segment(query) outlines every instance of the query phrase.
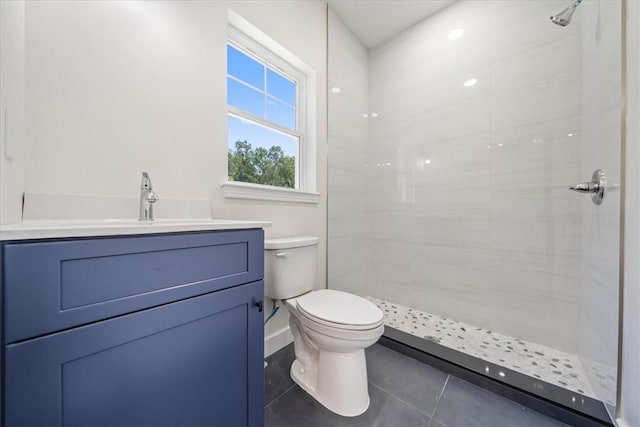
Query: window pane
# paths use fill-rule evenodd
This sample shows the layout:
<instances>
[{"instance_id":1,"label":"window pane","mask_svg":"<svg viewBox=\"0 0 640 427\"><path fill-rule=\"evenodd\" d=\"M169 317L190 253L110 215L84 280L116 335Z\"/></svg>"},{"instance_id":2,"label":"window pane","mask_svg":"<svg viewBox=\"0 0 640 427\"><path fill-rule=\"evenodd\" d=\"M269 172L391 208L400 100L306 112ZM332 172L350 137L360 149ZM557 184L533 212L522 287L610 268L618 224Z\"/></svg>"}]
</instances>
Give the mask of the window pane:
<instances>
[{"instance_id":1,"label":"window pane","mask_svg":"<svg viewBox=\"0 0 640 427\"><path fill-rule=\"evenodd\" d=\"M228 44L227 47L227 73L259 89L264 90L265 85L264 78L264 66L239 50Z\"/></svg>"},{"instance_id":2,"label":"window pane","mask_svg":"<svg viewBox=\"0 0 640 427\"><path fill-rule=\"evenodd\" d=\"M283 103L278 101L273 98L269 97L267 103L267 119L272 122L292 130L296 130L296 113L294 109Z\"/></svg>"},{"instance_id":3,"label":"window pane","mask_svg":"<svg viewBox=\"0 0 640 427\"><path fill-rule=\"evenodd\" d=\"M296 83L277 73L267 67L267 93L295 107L296 105Z\"/></svg>"},{"instance_id":4,"label":"window pane","mask_svg":"<svg viewBox=\"0 0 640 427\"><path fill-rule=\"evenodd\" d=\"M227 78L227 104L262 118L265 118L264 103L264 94L248 87L228 77Z\"/></svg>"},{"instance_id":5,"label":"window pane","mask_svg":"<svg viewBox=\"0 0 640 427\"><path fill-rule=\"evenodd\" d=\"M229 180L292 188L296 188L296 180L295 176L298 146L299 142L298 138L275 131L248 120L229 115L228 120L228 174Z\"/></svg>"}]
</instances>

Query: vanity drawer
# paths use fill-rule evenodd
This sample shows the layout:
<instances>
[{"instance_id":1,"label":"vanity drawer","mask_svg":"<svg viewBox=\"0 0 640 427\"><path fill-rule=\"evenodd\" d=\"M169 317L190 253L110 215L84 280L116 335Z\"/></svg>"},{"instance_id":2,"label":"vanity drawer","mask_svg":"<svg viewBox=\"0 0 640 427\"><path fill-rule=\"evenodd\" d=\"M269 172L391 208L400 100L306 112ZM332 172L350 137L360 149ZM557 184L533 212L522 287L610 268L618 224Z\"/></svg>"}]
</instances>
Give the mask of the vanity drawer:
<instances>
[{"instance_id":1,"label":"vanity drawer","mask_svg":"<svg viewBox=\"0 0 640 427\"><path fill-rule=\"evenodd\" d=\"M3 279L5 291L5 342L10 343L182 299L263 279L263 230L255 229L236 231L185 233L180 234L126 237L6 244L3 253Z\"/></svg>"}]
</instances>

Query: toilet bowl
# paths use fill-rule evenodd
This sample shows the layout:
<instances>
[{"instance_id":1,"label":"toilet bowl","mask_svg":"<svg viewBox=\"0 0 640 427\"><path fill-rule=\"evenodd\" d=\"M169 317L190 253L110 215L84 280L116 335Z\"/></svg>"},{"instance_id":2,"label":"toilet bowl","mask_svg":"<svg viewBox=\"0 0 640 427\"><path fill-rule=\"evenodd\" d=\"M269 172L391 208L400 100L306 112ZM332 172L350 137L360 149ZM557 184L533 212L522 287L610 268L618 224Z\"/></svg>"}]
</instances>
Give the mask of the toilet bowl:
<instances>
[{"instance_id":1,"label":"toilet bowl","mask_svg":"<svg viewBox=\"0 0 640 427\"><path fill-rule=\"evenodd\" d=\"M299 297L287 300L285 304L290 314L290 327L293 335L296 358L291 368L291 376L297 384L327 408L340 415L347 416L356 416L365 412L369 405L365 349L377 342L384 330L382 314L376 306L363 298L343 292L325 289L310 292ZM311 298L317 305L310 310L308 303ZM334 311L329 316L326 309ZM339 303L338 309L332 306ZM326 300L326 307L321 306ZM358 314L362 315L358 321Z\"/></svg>"},{"instance_id":2,"label":"toilet bowl","mask_svg":"<svg viewBox=\"0 0 640 427\"><path fill-rule=\"evenodd\" d=\"M330 289L312 290L315 273L315 261L318 239L311 237L265 240L265 292L268 297L283 300L286 308L290 314L289 323L294 340L295 360L291 367L291 377L300 387L331 411L344 416L357 416L366 411L369 403L365 349L375 343L384 331L383 314L375 304L356 295Z\"/></svg>"}]
</instances>

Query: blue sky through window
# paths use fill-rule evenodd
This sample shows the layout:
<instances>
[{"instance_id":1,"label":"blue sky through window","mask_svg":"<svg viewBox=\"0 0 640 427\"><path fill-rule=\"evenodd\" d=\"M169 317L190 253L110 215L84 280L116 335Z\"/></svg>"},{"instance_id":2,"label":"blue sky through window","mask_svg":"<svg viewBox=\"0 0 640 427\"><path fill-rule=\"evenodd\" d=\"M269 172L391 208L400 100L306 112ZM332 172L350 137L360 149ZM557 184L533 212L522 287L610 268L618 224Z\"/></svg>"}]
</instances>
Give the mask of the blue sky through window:
<instances>
[{"instance_id":1,"label":"blue sky through window","mask_svg":"<svg viewBox=\"0 0 640 427\"><path fill-rule=\"evenodd\" d=\"M264 94L238 82L229 77L228 76L227 81L228 104L261 118L264 118Z\"/></svg>"},{"instance_id":2,"label":"blue sky through window","mask_svg":"<svg viewBox=\"0 0 640 427\"><path fill-rule=\"evenodd\" d=\"M291 129L295 129L295 120L296 122L295 110L289 106L273 98L268 97L267 102L267 119L280 125Z\"/></svg>"},{"instance_id":3,"label":"blue sky through window","mask_svg":"<svg viewBox=\"0 0 640 427\"><path fill-rule=\"evenodd\" d=\"M264 82L264 66L229 44L227 46L227 73L259 89L263 89L265 85Z\"/></svg>"},{"instance_id":4,"label":"blue sky through window","mask_svg":"<svg viewBox=\"0 0 640 427\"><path fill-rule=\"evenodd\" d=\"M227 103L234 107L293 131L296 131L296 83L261 63L228 43L227 48ZM236 140L246 140L254 147L261 147L268 148L278 144L288 156L296 156L298 138L276 131L268 129L249 120L241 119L229 114L228 123L228 148L234 149Z\"/></svg>"},{"instance_id":5,"label":"blue sky through window","mask_svg":"<svg viewBox=\"0 0 640 427\"><path fill-rule=\"evenodd\" d=\"M296 104L296 90L294 82L267 68L267 92L272 96L276 97L294 107Z\"/></svg>"}]
</instances>

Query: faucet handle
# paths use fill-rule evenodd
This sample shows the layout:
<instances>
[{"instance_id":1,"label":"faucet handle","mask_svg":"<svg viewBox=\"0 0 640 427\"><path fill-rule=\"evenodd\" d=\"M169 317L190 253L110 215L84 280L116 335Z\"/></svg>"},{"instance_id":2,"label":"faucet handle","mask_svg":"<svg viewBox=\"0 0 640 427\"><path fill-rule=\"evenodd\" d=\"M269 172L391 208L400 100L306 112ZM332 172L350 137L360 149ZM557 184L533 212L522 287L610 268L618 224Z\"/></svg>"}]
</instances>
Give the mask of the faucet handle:
<instances>
[{"instance_id":1,"label":"faucet handle","mask_svg":"<svg viewBox=\"0 0 640 427\"><path fill-rule=\"evenodd\" d=\"M141 186L141 190L151 190L152 188L152 184L150 179L148 173L143 171L142 173Z\"/></svg>"},{"instance_id":2,"label":"faucet handle","mask_svg":"<svg viewBox=\"0 0 640 427\"><path fill-rule=\"evenodd\" d=\"M146 197L147 202L152 203L154 203L158 201L159 199L159 197L151 190L150 190Z\"/></svg>"}]
</instances>

